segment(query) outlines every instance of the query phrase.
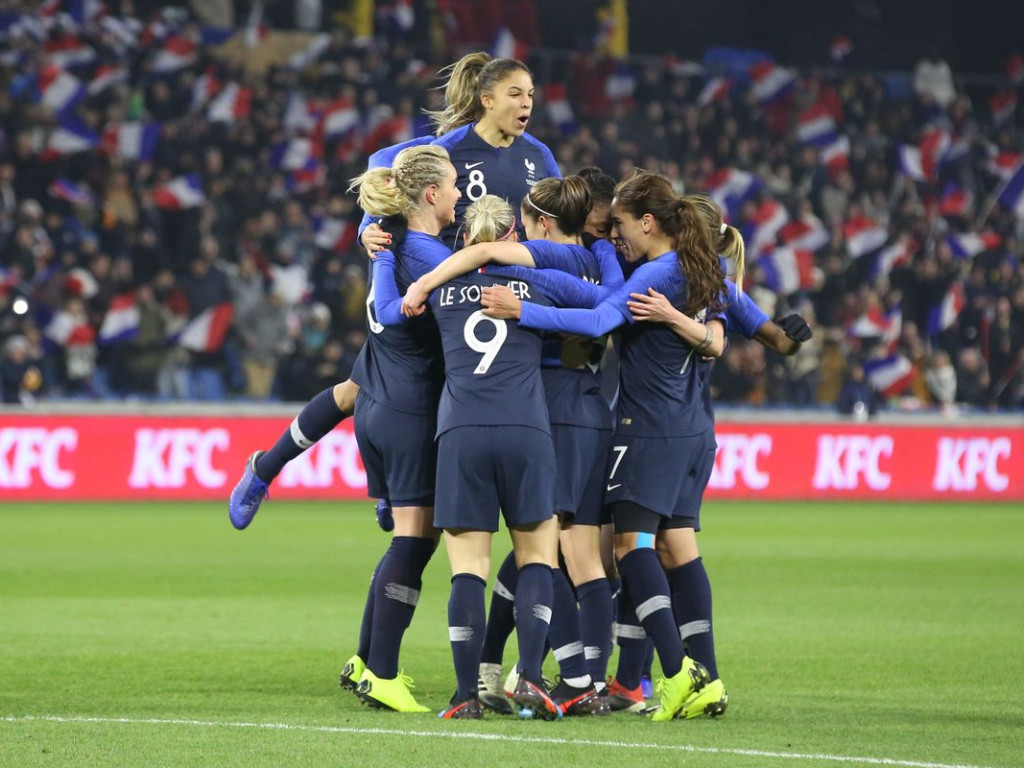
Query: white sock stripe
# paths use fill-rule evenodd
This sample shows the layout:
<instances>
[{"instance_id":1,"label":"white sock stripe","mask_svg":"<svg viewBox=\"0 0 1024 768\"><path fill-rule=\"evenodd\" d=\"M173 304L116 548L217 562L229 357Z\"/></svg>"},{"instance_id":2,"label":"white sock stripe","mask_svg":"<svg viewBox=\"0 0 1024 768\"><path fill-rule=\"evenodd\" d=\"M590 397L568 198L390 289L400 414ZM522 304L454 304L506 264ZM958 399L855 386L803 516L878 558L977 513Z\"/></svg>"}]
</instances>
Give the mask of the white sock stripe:
<instances>
[{"instance_id":1,"label":"white sock stripe","mask_svg":"<svg viewBox=\"0 0 1024 768\"><path fill-rule=\"evenodd\" d=\"M639 640L646 639L647 634L643 627L637 625L621 624L617 623L615 626L617 637L621 637L631 639L637 639Z\"/></svg>"},{"instance_id":2,"label":"white sock stripe","mask_svg":"<svg viewBox=\"0 0 1024 768\"><path fill-rule=\"evenodd\" d=\"M665 595L655 595L642 603L636 607L636 613L637 617L641 622L649 616L659 610L671 609L671 600L669 596Z\"/></svg>"},{"instance_id":3,"label":"white sock stripe","mask_svg":"<svg viewBox=\"0 0 1024 768\"><path fill-rule=\"evenodd\" d=\"M293 442L304 451L313 446L315 441L309 440L300 429L298 416L296 416L291 423L290 428L290 435Z\"/></svg>"},{"instance_id":4,"label":"white sock stripe","mask_svg":"<svg viewBox=\"0 0 1024 768\"><path fill-rule=\"evenodd\" d=\"M711 630L711 622L708 620L695 620L679 626L680 637L684 640L691 636L704 633L709 633Z\"/></svg>"},{"instance_id":5,"label":"white sock stripe","mask_svg":"<svg viewBox=\"0 0 1024 768\"><path fill-rule=\"evenodd\" d=\"M538 604L533 606L532 611L533 617L550 625L552 611L550 607Z\"/></svg>"},{"instance_id":6,"label":"white sock stripe","mask_svg":"<svg viewBox=\"0 0 1024 768\"><path fill-rule=\"evenodd\" d=\"M420 591L408 586L395 583L387 583L384 588L386 598L407 604L414 607L417 605L420 595Z\"/></svg>"},{"instance_id":7,"label":"white sock stripe","mask_svg":"<svg viewBox=\"0 0 1024 768\"><path fill-rule=\"evenodd\" d=\"M473 637L474 631L472 627L455 627L449 626L449 638L451 642L464 642L468 641Z\"/></svg>"},{"instance_id":8,"label":"white sock stripe","mask_svg":"<svg viewBox=\"0 0 1024 768\"><path fill-rule=\"evenodd\" d=\"M514 601L514 595L500 580L496 580L494 586L494 593L499 596L509 601Z\"/></svg>"},{"instance_id":9,"label":"white sock stripe","mask_svg":"<svg viewBox=\"0 0 1024 768\"><path fill-rule=\"evenodd\" d=\"M555 660L559 662L576 655L584 653L584 648L582 642L574 641L552 651Z\"/></svg>"},{"instance_id":10,"label":"white sock stripe","mask_svg":"<svg viewBox=\"0 0 1024 768\"><path fill-rule=\"evenodd\" d=\"M600 659L602 656L602 649L597 646L585 646L584 651L586 661L587 660L591 660Z\"/></svg>"}]
</instances>

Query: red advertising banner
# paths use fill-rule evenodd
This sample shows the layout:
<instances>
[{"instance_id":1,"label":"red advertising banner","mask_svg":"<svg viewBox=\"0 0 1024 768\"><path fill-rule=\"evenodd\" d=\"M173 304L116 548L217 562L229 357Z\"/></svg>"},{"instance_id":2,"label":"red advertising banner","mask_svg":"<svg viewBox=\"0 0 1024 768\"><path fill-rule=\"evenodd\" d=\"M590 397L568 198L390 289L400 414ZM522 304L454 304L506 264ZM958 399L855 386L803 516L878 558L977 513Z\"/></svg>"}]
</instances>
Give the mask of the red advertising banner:
<instances>
[{"instance_id":1,"label":"red advertising banner","mask_svg":"<svg viewBox=\"0 0 1024 768\"><path fill-rule=\"evenodd\" d=\"M902 426L867 424L721 423L717 427L718 453L707 496L713 498L803 499L838 498L901 500L944 499L977 499L1024 501L1024 428L973 428L969 426ZM0 414L0 500L226 499L252 449L271 446L289 422L286 418L238 416L41 416ZM349 420L287 466L272 486L275 498L365 499L365 474Z\"/></svg>"}]
</instances>

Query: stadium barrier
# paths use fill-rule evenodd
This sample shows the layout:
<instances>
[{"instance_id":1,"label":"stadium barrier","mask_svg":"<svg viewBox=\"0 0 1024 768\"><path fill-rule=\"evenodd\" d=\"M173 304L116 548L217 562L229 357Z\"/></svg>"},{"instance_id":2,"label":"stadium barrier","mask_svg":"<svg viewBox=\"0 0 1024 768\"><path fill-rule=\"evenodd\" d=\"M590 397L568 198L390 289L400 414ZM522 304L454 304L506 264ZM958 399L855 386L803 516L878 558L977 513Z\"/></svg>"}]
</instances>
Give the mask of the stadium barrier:
<instances>
[{"instance_id":1,"label":"stadium barrier","mask_svg":"<svg viewBox=\"0 0 1024 768\"><path fill-rule=\"evenodd\" d=\"M717 426L718 452L708 498L936 500L969 500L1024 501L1024 423L1017 417L952 420L895 419L858 423L824 415L756 411L725 413ZM10 500L225 500L252 449L271 446L297 410L296 406L218 406L205 408L191 405L47 408L46 413L0 411L0 498ZM286 468L272 486L275 499L365 499L365 475L349 419Z\"/></svg>"}]
</instances>

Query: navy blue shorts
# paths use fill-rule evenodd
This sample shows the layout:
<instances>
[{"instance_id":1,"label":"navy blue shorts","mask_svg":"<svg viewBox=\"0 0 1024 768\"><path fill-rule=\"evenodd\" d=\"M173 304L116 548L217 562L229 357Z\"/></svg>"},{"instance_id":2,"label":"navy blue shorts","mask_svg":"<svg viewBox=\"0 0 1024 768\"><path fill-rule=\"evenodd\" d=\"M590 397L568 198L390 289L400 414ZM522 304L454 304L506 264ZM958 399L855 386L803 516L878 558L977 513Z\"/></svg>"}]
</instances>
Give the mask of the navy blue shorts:
<instances>
[{"instance_id":1,"label":"navy blue shorts","mask_svg":"<svg viewBox=\"0 0 1024 768\"><path fill-rule=\"evenodd\" d=\"M555 458L551 437L538 429L520 426L464 426L445 431L438 440L437 487L434 521L436 528L498 531L500 510L508 527L519 527L543 521L552 517L554 508Z\"/></svg>"},{"instance_id":2,"label":"navy blue shorts","mask_svg":"<svg viewBox=\"0 0 1024 768\"><path fill-rule=\"evenodd\" d=\"M714 464L716 445L713 430L697 436L670 438L615 436L608 462L608 473L605 491L605 505L611 505L617 502L630 501L667 518L684 518L692 521L693 530L700 530L699 516L703 492L710 478Z\"/></svg>"},{"instance_id":3,"label":"navy blue shorts","mask_svg":"<svg viewBox=\"0 0 1024 768\"><path fill-rule=\"evenodd\" d=\"M566 425L552 424L551 429L557 465L557 471L554 509L562 517L564 522L585 525L599 525L611 521L604 511L603 500L608 457L612 442L612 431Z\"/></svg>"},{"instance_id":4,"label":"navy blue shorts","mask_svg":"<svg viewBox=\"0 0 1024 768\"><path fill-rule=\"evenodd\" d=\"M372 498L387 498L393 506L432 506L434 501L436 466L436 446L434 440L436 417L412 414L387 407L360 392L357 398L354 411L355 434L367 477L368 495Z\"/></svg>"}]
</instances>

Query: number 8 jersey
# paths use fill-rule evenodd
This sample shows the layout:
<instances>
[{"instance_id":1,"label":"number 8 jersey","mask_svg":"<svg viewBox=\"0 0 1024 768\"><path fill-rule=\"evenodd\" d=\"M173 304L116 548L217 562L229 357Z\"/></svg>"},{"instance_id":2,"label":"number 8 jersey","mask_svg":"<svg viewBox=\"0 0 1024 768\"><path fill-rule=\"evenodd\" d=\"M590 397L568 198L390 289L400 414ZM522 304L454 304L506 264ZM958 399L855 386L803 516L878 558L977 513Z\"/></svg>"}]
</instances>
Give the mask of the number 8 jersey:
<instances>
[{"instance_id":1,"label":"number 8 jersey","mask_svg":"<svg viewBox=\"0 0 1024 768\"><path fill-rule=\"evenodd\" d=\"M482 314L480 302L483 287L499 284L506 285L523 301L550 306L550 301L533 285L523 280L476 273L471 273L445 284L431 294L430 305L441 333L445 364L445 381L438 412L438 436L456 427L512 425L532 427L549 434L550 430L545 393L540 371L542 339L539 333L520 327L516 321L494 319Z\"/></svg>"}]
</instances>

